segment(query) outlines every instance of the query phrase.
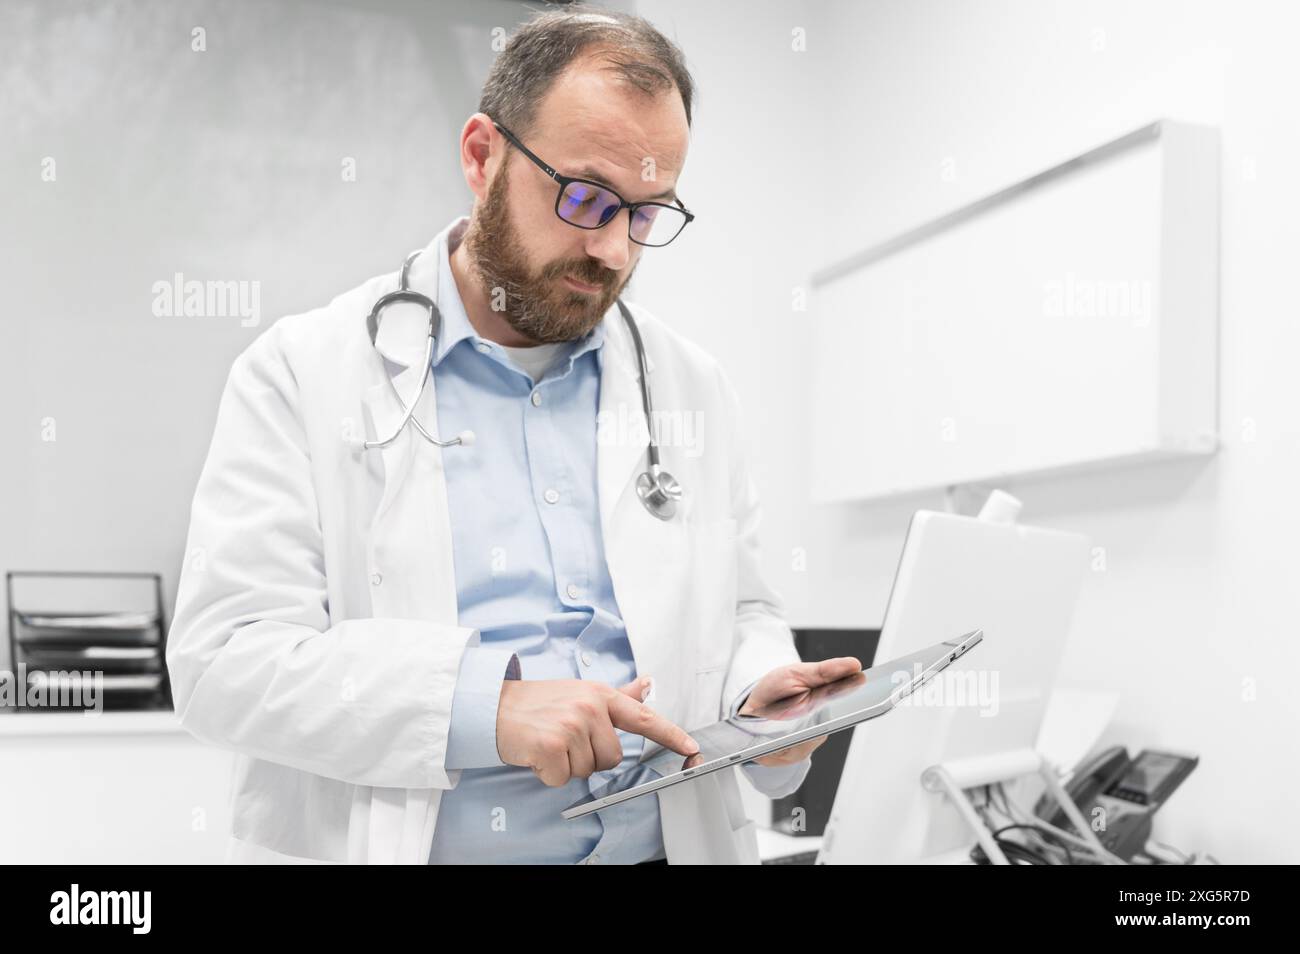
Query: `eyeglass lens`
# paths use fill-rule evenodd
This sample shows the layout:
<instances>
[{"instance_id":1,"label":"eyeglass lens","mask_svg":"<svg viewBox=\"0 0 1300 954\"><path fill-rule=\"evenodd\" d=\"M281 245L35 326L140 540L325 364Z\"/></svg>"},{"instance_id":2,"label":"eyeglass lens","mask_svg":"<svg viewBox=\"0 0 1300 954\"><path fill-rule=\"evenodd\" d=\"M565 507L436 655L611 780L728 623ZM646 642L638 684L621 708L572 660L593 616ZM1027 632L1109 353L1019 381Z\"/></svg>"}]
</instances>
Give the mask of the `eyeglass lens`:
<instances>
[{"instance_id":1,"label":"eyeglass lens","mask_svg":"<svg viewBox=\"0 0 1300 954\"><path fill-rule=\"evenodd\" d=\"M608 190L581 182L572 182L565 185L557 210L560 217L571 224L588 229L598 228L605 224L620 210L620 198ZM630 227L630 236L636 242L647 245L662 245L671 242L686 224L686 217L681 211L665 205L641 206L633 211Z\"/></svg>"}]
</instances>

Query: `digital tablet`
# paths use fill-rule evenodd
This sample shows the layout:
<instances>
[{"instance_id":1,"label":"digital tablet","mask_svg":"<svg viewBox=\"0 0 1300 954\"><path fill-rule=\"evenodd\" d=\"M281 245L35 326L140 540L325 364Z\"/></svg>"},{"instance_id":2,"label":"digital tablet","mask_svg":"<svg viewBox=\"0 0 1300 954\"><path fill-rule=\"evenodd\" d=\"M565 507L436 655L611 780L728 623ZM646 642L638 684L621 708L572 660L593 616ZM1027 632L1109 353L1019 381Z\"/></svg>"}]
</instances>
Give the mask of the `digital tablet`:
<instances>
[{"instance_id":1,"label":"digital tablet","mask_svg":"<svg viewBox=\"0 0 1300 954\"><path fill-rule=\"evenodd\" d=\"M982 629L873 667L814 690L786 698L752 716L739 716L688 732L700 745L700 752L686 759L670 750L647 741L647 750L638 764L563 810L562 818L573 819L688 780L746 762L808 740L847 729L888 712L895 705L982 640Z\"/></svg>"}]
</instances>

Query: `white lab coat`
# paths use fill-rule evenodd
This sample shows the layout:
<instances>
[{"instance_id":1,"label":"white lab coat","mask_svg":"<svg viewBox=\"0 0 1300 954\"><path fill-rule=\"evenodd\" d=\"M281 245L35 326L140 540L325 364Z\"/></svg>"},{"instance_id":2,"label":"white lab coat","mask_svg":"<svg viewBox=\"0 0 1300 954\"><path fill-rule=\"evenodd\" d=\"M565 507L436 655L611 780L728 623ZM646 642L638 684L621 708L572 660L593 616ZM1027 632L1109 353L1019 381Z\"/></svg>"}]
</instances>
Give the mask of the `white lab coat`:
<instances>
[{"instance_id":1,"label":"white lab coat","mask_svg":"<svg viewBox=\"0 0 1300 954\"><path fill-rule=\"evenodd\" d=\"M211 447L199 480L166 656L181 724L200 740L236 750L231 860L427 863L442 792L456 786L461 771L443 767L452 698L463 650L479 641L477 631L459 625L448 504L440 451L410 427L384 450L356 451L349 439L391 434L404 413L392 386L409 402L420 384L428 314L411 303L389 307L372 348L365 320L376 298L397 287L393 272L369 281L317 310L279 320L235 359L223 393ZM644 432L644 421L633 342L616 307L608 313L599 406L598 499L608 567L639 673L655 677L654 707L687 729L717 720L751 682L776 666L799 660L777 596L759 576L758 499L745 462L738 403L733 389L714 359L634 305L649 362L656 411L698 412L704 428L694 449L679 441L662 448L663 464L686 489L677 517L666 523L646 513L633 486L646 464ZM665 852L670 863L757 863L756 829L743 810L734 768L659 792ZM436 298L439 244L463 233L463 217L438 235L412 268L411 286ZM435 387L429 382L416 414L436 430Z\"/></svg>"}]
</instances>

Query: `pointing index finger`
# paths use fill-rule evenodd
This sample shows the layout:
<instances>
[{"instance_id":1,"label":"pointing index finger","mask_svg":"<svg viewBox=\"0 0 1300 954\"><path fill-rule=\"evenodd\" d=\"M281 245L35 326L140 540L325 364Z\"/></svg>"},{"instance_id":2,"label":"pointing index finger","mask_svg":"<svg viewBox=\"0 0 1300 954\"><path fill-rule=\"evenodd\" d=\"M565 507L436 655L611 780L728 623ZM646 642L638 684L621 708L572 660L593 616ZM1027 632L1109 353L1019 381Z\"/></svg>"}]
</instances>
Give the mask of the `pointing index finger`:
<instances>
[{"instance_id":1,"label":"pointing index finger","mask_svg":"<svg viewBox=\"0 0 1300 954\"><path fill-rule=\"evenodd\" d=\"M648 706L621 693L615 693L609 697L608 709L611 720L615 727L638 734L684 756L690 756L699 752L699 745L687 732Z\"/></svg>"}]
</instances>

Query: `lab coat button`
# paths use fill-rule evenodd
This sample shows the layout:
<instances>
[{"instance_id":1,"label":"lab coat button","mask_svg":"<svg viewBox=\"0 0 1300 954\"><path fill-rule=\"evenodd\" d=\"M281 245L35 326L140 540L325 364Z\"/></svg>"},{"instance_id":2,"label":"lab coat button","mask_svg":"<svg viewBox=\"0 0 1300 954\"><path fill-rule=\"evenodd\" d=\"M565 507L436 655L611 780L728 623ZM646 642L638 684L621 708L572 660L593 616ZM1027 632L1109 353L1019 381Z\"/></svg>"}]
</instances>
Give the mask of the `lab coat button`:
<instances>
[{"instance_id":1,"label":"lab coat button","mask_svg":"<svg viewBox=\"0 0 1300 954\"><path fill-rule=\"evenodd\" d=\"M378 572L374 572L371 577L371 581L373 586L379 586L382 582L382 575Z\"/></svg>"},{"instance_id":2,"label":"lab coat button","mask_svg":"<svg viewBox=\"0 0 1300 954\"><path fill-rule=\"evenodd\" d=\"M544 498L549 504L554 504L559 500L559 495L557 491L553 489L547 489L544 494Z\"/></svg>"},{"instance_id":3,"label":"lab coat button","mask_svg":"<svg viewBox=\"0 0 1300 954\"><path fill-rule=\"evenodd\" d=\"M542 397L539 390L534 390L531 395L531 403L535 406L539 406L542 402Z\"/></svg>"}]
</instances>

